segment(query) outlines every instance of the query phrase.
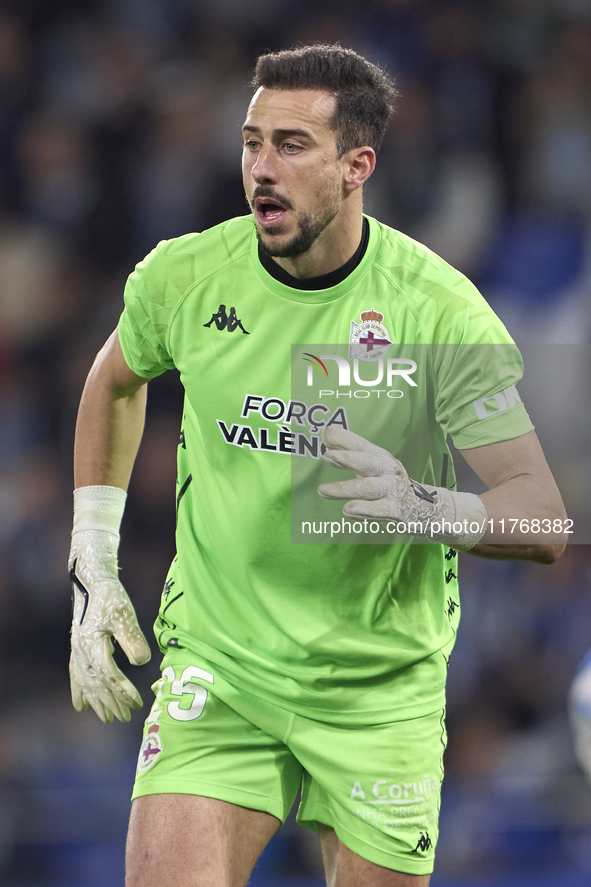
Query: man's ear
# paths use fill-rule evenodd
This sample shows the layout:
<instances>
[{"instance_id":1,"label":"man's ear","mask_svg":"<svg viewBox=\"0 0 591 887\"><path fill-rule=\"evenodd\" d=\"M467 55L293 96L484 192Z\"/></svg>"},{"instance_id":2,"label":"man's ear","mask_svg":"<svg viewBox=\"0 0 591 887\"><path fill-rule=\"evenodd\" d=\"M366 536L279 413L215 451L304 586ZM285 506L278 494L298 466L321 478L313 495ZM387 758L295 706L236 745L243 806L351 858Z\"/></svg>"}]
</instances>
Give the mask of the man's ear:
<instances>
[{"instance_id":1,"label":"man's ear","mask_svg":"<svg viewBox=\"0 0 591 887\"><path fill-rule=\"evenodd\" d=\"M344 167L343 186L345 190L351 192L363 186L374 170L376 161L376 155L374 149L368 146L361 147L352 149L343 155L342 159Z\"/></svg>"}]
</instances>

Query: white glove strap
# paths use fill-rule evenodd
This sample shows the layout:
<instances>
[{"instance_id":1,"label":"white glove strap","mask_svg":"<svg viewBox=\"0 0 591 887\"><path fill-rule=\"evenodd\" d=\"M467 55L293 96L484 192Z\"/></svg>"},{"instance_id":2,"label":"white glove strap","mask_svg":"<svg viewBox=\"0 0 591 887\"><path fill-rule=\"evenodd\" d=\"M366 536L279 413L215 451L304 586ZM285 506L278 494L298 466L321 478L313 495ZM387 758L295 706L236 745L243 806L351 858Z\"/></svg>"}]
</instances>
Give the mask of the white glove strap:
<instances>
[{"instance_id":1,"label":"white glove strap","mask_svg":"<svg viewBox=\"0 0 591 887\"><path fill-rule=\"evenodd\" d=\"M74 490L74 515L73 534L85 530L104 530L119 538L119 530L125 506L127 494L123 489L105 485L87 486Z\"/></svg>"},{"instance_id":2,"label":"white glove strap","mask_svg":"<svg viewBox=\"0 0 591 887\"><path fill-rule=\"evenodd\" d=\"M479 542L487 528L488 516L485 506L481 499L473 493L457 492L450 492L455 506L455 520L450 528L445 521L442 528L444 537L441 541L460 551L468 551Z\"/></svg>"}]
</instances>

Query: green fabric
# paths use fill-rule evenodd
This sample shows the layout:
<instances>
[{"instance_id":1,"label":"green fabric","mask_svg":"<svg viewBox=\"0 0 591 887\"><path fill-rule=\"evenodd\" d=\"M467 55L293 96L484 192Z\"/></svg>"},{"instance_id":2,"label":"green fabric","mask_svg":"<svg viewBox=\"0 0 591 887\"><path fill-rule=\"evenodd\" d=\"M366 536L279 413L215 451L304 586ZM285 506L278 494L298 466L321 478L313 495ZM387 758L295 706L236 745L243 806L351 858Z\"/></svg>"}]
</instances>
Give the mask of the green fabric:
<instances>
[{"instance_id":1,"label":"green fabric","mask_svg":"<svg viewBox=\"0 0 591 887\"><path fill-rule=\"evenodd\" d=\"M506 330L474 287L462 276L425 247L371 219L368 250L358 267L337 286L321 291L297 291L276 280L260 265L252 218L244 216L204 232L161 243L130 275L119 330L124 357L133 371L149 378L175 365L186 391L178 465L177 557L171 567L155 629L161 648L177 645L197 651L218 675L223 700L223 682L301 715L349 723L380 723L423 715L443 707L446 659L453 644L459 616L456 558L440 545L292 544L291 503L297 523L302 507L333 519L341 516L340 504L319 499L314 489L337 473L315 455L322 422L337 421L395 453L416 481L454 487L455 479L446 438L448 430L459 447L479 446L525 434L533 428L521 403L510 393L521 376L521 363ZM348 396L318 399L318 382L308 388L304 353L320 354L309 343L339 343L318 347L323 355L348 346L351 324L372 308L380 313L395 355L409 343L421 346L415 387L400 400L380 399L380 409L361 414L361 401ZM289 400L324 405L311 416L285 419ZM370 380L377 369L361 361L358 373ZM291 381L291 344L296 343ZM500 353L487 343L502 343Z\"/></svg>"},{"instance_id":2,"label":"green fabric","mask_svg":"<svg viewBox=\"0 0 591 887\"><path fill-rule=\"evenodd\" d=\"M254 696L224 687L222 700L217 672L210 672L201 657L187 650L167 649L162 665L162 677L153 687L156 698L146 721L132 798L153 794L175 793L200 795L271 813L284 823L301 786L298 822L315 831L317 821L333 827L344 844L363 857L388 868L417 875L431 873L438 834L438 819L446 734L442 710L421 718L371 726L361 725L354 729L291 714Z\"/></svg>"}]
</instances>

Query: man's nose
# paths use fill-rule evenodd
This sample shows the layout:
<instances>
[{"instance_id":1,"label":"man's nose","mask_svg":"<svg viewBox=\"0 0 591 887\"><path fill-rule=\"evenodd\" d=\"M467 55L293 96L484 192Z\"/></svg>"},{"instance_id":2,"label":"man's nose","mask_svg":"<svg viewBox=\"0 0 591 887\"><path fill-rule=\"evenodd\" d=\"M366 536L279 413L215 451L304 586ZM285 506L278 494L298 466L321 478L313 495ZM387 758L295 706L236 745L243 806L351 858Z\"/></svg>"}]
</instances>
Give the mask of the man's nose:
<instances>
[{"instance_id":1,"label":"man's nose","mask_svg":"<svg viewBox=\"0 0 591 887\"><path fill-rule=\"evenodd\" d=\"M263 145L259 151L255 162L252 167L252 175L257 183L262 183L277 182L277 170L274 158L275 153L272 147Z\"/></svg>"}]
</instances>

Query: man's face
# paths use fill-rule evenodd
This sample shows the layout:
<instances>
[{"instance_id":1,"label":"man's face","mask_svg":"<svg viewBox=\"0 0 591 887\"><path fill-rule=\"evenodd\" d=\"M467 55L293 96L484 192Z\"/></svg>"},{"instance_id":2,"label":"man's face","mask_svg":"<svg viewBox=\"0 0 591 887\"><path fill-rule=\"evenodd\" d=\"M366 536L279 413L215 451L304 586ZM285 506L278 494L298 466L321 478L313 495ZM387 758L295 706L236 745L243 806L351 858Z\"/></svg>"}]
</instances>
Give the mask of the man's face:
<instances>
[{"instance_id":1,"label":"man's face","mask_svg":"<svg viewBox=\"0 0 591 887\"><path fill-rule=\"evenodd\" d=\"M334 110L335 98L329 93L313 90L275 90L260 88L251 101L243 129L244 141L242 168L246 196L252 210L259 240L267 254L278 257L298 256L306 252L331 223L339 211L343 197L341 159L337 156L336 133L327 124Z\"/></svg>"}]
</instances>

